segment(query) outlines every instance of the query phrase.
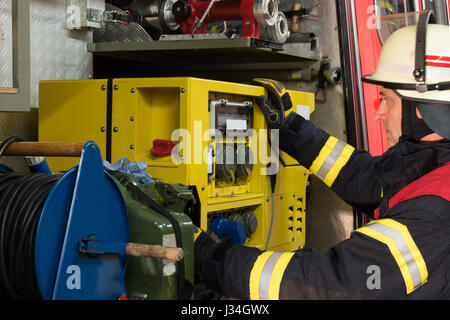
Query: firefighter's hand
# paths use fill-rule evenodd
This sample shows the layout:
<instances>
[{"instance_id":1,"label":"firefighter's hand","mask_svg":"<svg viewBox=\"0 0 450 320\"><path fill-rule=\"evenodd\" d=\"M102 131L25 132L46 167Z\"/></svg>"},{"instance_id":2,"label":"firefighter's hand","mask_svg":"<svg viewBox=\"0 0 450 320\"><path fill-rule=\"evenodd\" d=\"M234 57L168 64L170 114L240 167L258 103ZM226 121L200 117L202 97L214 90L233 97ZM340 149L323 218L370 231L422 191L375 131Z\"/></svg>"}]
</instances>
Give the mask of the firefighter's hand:
<instances>
[{"instance_id":1,"label":"firefighter's hand","mask_svg":"<svg viewBox=\"0 0 450 320\"><path fill-rule=\"evenodd\" d=\"M279 129L281 126L281 124L284 119L284 112L282 111L282 107L278 106L273 106L269 99L264 96L260 96L256 98L257 105L263 114L264 116L269 129Z\"/></svg>"},{"instance_id":2,"label":"firefighter's hand","mask_svg":"<svg viewBox=\"0 0 450 320\"><path fill-rule=\"evenodd\" d=\"M252 84L264 87L267 91L268 97L262 95L256 98L256 101L258 106L262 112L266 120L269 129L279 129L284 119L285 112L292 108L292 104L291 97L282 83L276 80L259 78L254 78Z\"/></svg>"},{"instance_id":3,"label":"firefighter's hand","mask_svg":"<svg viewBox=\"0 0 450 320\"><path fill-rule=\"evenodd\" d=\"M204 267L207 260L208 260L212 253L220 242L220 240L212 234L208 232L206 232L195 226L194 227L194 268L196 273L203 276Z\"/></svg>"}]
</instances>

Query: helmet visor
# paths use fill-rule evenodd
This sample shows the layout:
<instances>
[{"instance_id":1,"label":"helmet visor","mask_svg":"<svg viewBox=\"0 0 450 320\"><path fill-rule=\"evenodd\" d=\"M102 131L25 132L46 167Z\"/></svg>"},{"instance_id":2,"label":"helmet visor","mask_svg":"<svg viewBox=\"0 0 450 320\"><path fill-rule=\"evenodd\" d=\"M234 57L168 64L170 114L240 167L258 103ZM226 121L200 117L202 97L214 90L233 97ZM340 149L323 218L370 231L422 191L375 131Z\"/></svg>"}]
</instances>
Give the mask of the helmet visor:
<instances>
[{"instance_id":1,"label":"helmet visor","mask_svg":"<svg viewBox=\"0 0 450 320\"><path fill-rule=\"evenodd\" d=\"M375 26L377 30L380 42L383 45L388 37L393 33L398 30L404 27L413 25L417 25L420 13L421 12L411 12L394 14L390 14L389 11L391 10L377 6L375 8Z\"/></svg>"}]
</instances>

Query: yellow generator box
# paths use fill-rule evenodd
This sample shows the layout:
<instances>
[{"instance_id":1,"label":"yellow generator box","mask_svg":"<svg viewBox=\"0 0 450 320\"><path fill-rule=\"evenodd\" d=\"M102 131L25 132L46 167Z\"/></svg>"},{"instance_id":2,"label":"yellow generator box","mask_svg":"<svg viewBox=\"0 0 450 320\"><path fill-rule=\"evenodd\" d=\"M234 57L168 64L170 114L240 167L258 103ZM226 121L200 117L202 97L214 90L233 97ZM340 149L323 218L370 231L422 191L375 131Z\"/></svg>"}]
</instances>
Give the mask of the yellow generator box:
<instances>
[{"instance_id":1,"label":"yellow generator box","mask_svg":"<svg viewBox=\"0 0 450 320\"><path fill-rule=\"evenodd\" d=\"M39 141L52 142L78 142L95 141L100 148L104 159L112 163L125 157L132 161L145 161L152 176L171 184L183 184L192 188L197 198L197 211L188 213L194 222L206 231L214 218L223 217L229 221L243 223L246 231L246 244L260 249L283 250L297 250L303 247L305 242L305 195L309 172L288 155L271 151L271 144L276 144L278 137L277 132L268 131L265 120L256 103L256 97L268 94L264 87L186 77L182 78L146 78L68 81L44 81L40 82ZM314 112L314 94L288 90L292 99L295 113L303 108L302 114ZM66 170L76 165L76 158L49 158L48 163L53 172ZM276 192L272 193L270 174L276 174Z\"/></svg>"}]
</instances>

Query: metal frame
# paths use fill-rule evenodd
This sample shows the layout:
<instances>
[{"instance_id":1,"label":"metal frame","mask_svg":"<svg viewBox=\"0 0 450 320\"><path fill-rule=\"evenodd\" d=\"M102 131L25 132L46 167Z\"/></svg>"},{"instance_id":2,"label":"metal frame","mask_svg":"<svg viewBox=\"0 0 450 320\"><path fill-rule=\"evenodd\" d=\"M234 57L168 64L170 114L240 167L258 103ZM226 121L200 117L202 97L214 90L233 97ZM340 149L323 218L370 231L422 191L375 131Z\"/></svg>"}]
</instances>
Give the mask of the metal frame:
<instances>
[{"instance_id":1,"label":"metal frame","mask_svg":"<svg viewBox=\"0 0 450 320\"><path fill-rule=\"evenodd\" d=\"M0 88L0 111L12 111L16 112L25 111L29 111L31 107L30 62L30 0L12 0L12 35L13 57L13 88Z\"/></svg>"},{"instance_id":2,"label":"metal frame","mask_svg":"<svg viewBox=\"0 0 450 320\"><path fill-rule=\"evenodd\" d=\"M237 39L211 39L206 41L198 40L157 41L111 42L93 43L88 45L88 51L98 55L124 59L147 63L151 62L157 65L165 63L186 65L187 61L203 65L220 64L227 64L239 62L251 63L260 62L288 62L309 61L314 62L319 59L318 53L311 50L303 50L288 44L283 46L283 50L275 50L271 48L255 46L251 38L239 38Z\"/></svg>"},{"instance_id":3,"label":"metal frame","mask_svg":"<svg viewBox=\"0 0 450 320\"><path fill-rule=\"evenodd\" d=\"M437 23L440 24L449 24L450 18L449 13L450 15L449 8L449 1L447 0L432 1L428 0L422 0L422 6L423 10L429 9L433 11L436 17Z\"/></svg>"},{"instance_id":4,"label":"metal frame","mask_svg":"<svg viewBox=\"0 0 450 320\"><path fill-rule=\"evenodd\" d=\"M366 119L366 115L364 101L363 85L360 77L362 74L361 70L361 66L358 35L356 27L357 25L355 8L355 4L354 0L351 0L350 3L351 21L354 45L355 55L355 69L356 75L357 89L360 106L359 110L360 118L361 134L362 142L362 146L365 150L369 150L369 144L367 130Z\"/></svg>"}]
</instances>

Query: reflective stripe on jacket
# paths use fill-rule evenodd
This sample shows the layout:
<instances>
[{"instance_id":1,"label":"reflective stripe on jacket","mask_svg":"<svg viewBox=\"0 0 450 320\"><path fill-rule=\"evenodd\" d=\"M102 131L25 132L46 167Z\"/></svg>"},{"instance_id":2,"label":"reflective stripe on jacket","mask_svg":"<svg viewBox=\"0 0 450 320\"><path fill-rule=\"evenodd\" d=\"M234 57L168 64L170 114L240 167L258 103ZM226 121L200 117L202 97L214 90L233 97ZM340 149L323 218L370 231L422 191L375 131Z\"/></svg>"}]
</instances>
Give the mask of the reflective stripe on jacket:
<instances>
[{"instance_id":1,"label":"reflective stripe on jacket","mask_svg":"<svg viewBox=\"0 0 450 320\"><path fill-rule=\"evenodd\" d=\"M352 148L316 128L308 121L299 120L296 116L288 116L286 128L281 129L280 148L324 180L343 199L353 205L372 210L383 203L387 204L382 219L376 220L353 232L350 237L321 254L312 251L290 252L268 252L235 244L219 254L207 264L206 280L209 285L228 296L244 299L450 299L450 293L450 200L450 143L444 143L434 146L423 146L406 141L398 144L380 157L372 157L365 151ZM310 151L307 155L304 150Z\"/></svg>"}]
</instances>

